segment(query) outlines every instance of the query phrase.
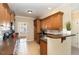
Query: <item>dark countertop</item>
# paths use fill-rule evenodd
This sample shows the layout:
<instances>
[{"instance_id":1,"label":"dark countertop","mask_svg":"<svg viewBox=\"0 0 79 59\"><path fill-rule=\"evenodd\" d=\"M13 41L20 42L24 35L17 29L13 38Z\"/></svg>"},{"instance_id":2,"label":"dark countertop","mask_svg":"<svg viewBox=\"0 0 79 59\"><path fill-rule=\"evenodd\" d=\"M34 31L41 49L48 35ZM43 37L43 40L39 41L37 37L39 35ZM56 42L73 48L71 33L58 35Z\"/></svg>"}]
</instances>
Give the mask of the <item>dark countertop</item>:
<instances>
[{"instance_id":1,"label":"dark countertop","mask_svg":"<svg viewBox=\"0 0 79 59\"><path fill-rule=\"evenodd\" d=\"M45 42L46 43L47 43L47 39L43 38L40 39Z\"/></svg>"},{"instance_id":2,"label":"dark countertop","mask_svg":"<svg viewBox=\"0 0 79 59\"><path fill-rule=\"evenodd\" d=\"M76 34L69 34L71 35L63 34L65 35L61 34L56 35L52 34L46 34L46 37L53 38L58 39L56 38L61 38L61 42L64 42L62 41L66 39L66 37L76 36ZM41 40L47 43L47 39L42 37Z\"/></svg>"},{"instance_id":3,"label":"dark countertop","mask_svg":"<svg viewBox=\"0 0 79 59\"><path fill-rule=\"evenodd\" d=\"M63 34L65 35L61 34L56 35L52 34L46 34L47 37L54 38L63 38L67 37L76 36L76 34L69 34L71 35Z\"/></svg>"}]
</instances>

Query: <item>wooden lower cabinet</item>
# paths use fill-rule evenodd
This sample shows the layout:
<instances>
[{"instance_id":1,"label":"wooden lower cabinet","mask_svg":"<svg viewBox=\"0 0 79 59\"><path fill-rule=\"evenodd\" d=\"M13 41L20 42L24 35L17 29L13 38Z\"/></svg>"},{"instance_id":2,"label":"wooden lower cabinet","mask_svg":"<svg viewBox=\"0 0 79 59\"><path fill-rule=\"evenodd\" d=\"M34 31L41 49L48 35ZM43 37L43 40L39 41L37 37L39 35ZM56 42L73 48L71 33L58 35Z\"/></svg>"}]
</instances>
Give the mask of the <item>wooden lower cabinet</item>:
<instances>
[{"instance_id":1,"label":"wooden lower cabinet","mask_svg":"<svg viewBox=\"0 0 79 59\"><path fill-rule=\"evenodd\" d=\"M34 40L39 44L40 42L40 35L41 34L37 33L36 32Z\"/></svg>"},{"instance_id":2,"label":"wooden lower cabinet","mask_svg":"<svg viewBox=\"0 0 79 59\"><path fill-rule=\"evenodd\" d=\"M47 55L47 42L46 42L42 40L40 40L40 55Z\"/></svg>"}]
</instances>

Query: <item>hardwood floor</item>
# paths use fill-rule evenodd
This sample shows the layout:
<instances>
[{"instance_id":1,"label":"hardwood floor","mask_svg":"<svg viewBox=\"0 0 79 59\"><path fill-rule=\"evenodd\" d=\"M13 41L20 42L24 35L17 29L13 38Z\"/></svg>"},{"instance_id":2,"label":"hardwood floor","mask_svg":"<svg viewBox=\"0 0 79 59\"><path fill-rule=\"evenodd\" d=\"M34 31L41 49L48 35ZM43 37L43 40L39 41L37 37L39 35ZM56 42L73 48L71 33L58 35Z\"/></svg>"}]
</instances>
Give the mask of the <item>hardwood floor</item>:
<instances>
[{"instance_id":1,"label":"hardwood floor","mask_svg":"<svg viewBox=\"0 0 79 59\"><path fill-rule=\"evenodd\" d=\"M6 42L1 46L0 47L0 55L13 55L11 54L18 55L40 55L40 48L39 44L38 44L34 41L30 41L22 40L22 42L21 42L18 40L17 40L14 51L14 54L11 47L10 46L8 41ZM79 55L79 48L72 47L71 54L74 55Z\"/></svg>"},{"instance_id":2,"label":"hardwood floor","mask_svg":"<svg viewBox=\"0 0 79 59\"><path fill-rule=\"evenodd\" d=\"M16 42L16 44L14 49L14 53L12 50L12 49L9 44L8 41L3 44L2 47L1 49L0 47L0 55L13 55L11 54L18 55L40 55L40 49L39 44L38 44L34 41L30 41L30 42L25 40L21 40L21 43L18 39Z\"/></svg>"},{"instance_id":3,"label":"hardwood floor","mask_svg":"<svg viewBox=\"0 0 79 59\"><path fill-rule=\"evenodd\" d=\"M38 44L34 41L29 41L31 42L27 41L23 42L25 41L21 42L19 42L17 41L15 48L14 54L17 55L40 55L40 49L39 44Z\"/></svg>"},{"instance_id":4,"label":"hardwood floor","mask_svg":"<svg viewBox=\"0 0 79 59\"><path fill-rule=\"evenodd\" d=\"M0 55L12 55L13 52L11 47L9 45L8 41L4 42L3 43L3 44L0 49Z\"/></svg>"}]
</instances>

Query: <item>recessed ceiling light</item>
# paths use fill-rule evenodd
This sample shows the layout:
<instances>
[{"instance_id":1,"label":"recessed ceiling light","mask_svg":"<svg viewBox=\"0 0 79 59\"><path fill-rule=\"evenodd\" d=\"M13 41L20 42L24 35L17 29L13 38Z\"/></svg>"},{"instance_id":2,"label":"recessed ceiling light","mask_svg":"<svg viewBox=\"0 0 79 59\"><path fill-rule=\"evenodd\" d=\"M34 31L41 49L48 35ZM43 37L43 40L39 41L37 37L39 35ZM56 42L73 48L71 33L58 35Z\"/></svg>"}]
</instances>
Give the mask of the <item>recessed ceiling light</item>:
<instances>
[{"instance_id":1,"label":"recessed ceiling light","mask_svg":"<svg viewBox=\"0 0 79 59\"><path fill-rule=\"evenodd\" d=\"M53 8L48 7L48 10L51 10Z\"/></svg>"},{"instance_id":2,"label":"recessed ceiling light","mask_svg":"<svg viewBox=\"0 0 79 59\"><path fill-rule=\"evenodd\" d=\"M26 11L30 14L32 13L32 10L30 10Z\"/></svg>"}]
</instances>

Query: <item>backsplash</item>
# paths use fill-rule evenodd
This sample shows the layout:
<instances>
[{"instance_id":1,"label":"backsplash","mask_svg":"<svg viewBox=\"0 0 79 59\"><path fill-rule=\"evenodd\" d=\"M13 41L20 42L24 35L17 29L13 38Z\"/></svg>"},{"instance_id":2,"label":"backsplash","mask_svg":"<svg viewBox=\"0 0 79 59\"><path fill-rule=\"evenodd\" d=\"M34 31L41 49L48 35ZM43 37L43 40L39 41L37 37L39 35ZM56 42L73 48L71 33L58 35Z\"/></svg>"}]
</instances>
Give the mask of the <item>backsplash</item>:
<instances>
[{"instance_id":1,"label":"backsplash","mask_svg":"<svg viewBox=\"0 0 79 59\"><path fill-rule=\"evenodd\" d=\"M46 30L45 33L53 34L71 34L71 32L72 31L66 31L68 30L64 29L60 31L58 30ZM69 32L70 32L70 33L69 33Z\"/></svg>"},{"instance_id":2,"label":"backsplash","mask_svg":"<svg viewBox=\"0 0 79 59\"><path fill-rule=\"evenodd\" d=\"M55 34L62 34L62 31L56 30L48 30L44 33Z\"/></svg>"}]
</instances>

